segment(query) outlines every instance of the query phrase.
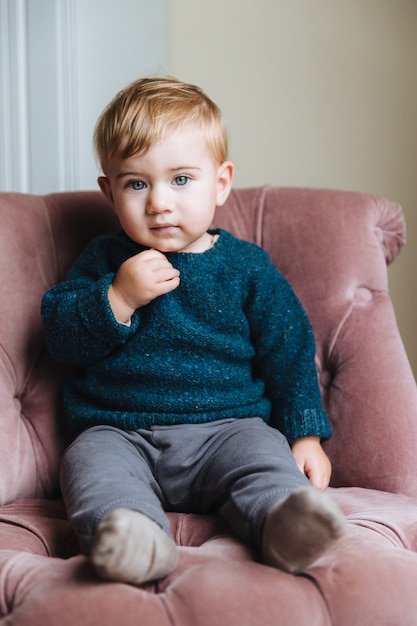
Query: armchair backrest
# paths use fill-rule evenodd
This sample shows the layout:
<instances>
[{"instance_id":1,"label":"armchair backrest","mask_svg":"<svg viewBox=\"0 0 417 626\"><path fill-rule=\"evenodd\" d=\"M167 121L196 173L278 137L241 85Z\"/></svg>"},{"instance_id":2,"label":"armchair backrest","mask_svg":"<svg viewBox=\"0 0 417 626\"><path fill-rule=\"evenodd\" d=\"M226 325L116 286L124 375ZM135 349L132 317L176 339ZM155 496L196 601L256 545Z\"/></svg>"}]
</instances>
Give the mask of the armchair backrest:
<instances>
[{"instance_id":1,"label":"armchair backrest","mask_svg":"<svg viewBox=\"0 0 417 626\"><path fill-rule=\"evenodd\" d=\"M405 243L405 224L401 209L397 204L370 194L314 189L264 187L259 189L239 191L232 196L226 208L218 209L216 222L261 245L268 251L277 267L289 280L303 304L313 325L317 349L316 363L325 407L332 423L333 436L325 448L333 462L332 486L359 486L417 496L417 474L414 469L417 447L417 388L398 329L388 290L387 265L393 261Z\"/></svg>"},{"instance_id":2,"label":"armchair backrest","mask_svg":"<svg viewBox=\"0 0 417 626\"><path fill-rule=\"evenodd\" d=\"M404 222L400 207L390 202L371 195L340 191L262 187L233 191L226 205L217 210L214 224L227 229L242 238L254 241L266 249L281 272L288 278L305 307L312 322L317 344L317 368L325 407L331 420L334 433L326 448L333 461L332 486L358 486L417 495L417 479L413 463L417 452L417 390L398 330L388 291L386 264L394 260L404 242ZM69 192L40 196L6 193L0 194L0 253L2 273L0 286L0 503L31 497L55 497L58 493L58 470L60 457L68 439L62 415L60 392L68 370L52 362L44 347L39 305L44 291L64 278L69 267L92 237L119 227L113 213L101 192Z\"/></svg>"}]
</instances>

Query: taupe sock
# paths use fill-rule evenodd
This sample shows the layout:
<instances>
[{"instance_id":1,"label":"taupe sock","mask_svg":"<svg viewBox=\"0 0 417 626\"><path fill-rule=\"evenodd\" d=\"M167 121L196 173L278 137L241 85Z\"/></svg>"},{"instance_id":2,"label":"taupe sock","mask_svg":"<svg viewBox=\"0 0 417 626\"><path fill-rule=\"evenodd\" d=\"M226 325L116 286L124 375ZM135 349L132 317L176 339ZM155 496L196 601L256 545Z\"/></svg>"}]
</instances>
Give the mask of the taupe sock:
<instances>
[{"instance_id":1,"label":"taupe sock","mask_svg":"<svg viewBox=\"0 0 417 626\"><path fill-rule=\"evenodd\" d=\"M139 512L121 508L113 511L104 517L98 526L91 555L92 562L98 574L103 578L115 581L137 584L161 578L167 575L175 568L178 558L177 548L173 540L152 520Z\"/></svg>"},{"instance_id":2,"label":"taupe sock","mask_svg":"<svg viewBox=\"0 0 417 626\"><path fill-rule=\"evenodd\" d=\"M291 573L297 573L303 571L324 553L345 531L345 518L330 497L312 487L306 487L293 492L284 500L274 505L268 513L264 527L262 553L264 563Z\"/></svg>"}]
</instances>

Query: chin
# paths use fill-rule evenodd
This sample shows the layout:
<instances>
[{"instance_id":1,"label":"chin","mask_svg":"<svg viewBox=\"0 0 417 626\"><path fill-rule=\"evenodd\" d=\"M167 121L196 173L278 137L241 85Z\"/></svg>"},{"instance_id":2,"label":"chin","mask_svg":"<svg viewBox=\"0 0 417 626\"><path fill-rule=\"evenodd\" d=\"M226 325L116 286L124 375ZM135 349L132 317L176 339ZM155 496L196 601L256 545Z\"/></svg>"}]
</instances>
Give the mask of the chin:
<instances>
[{"instance_id":1,"label":"chin","mask_svg":"<svg viewBox=\"0 0 417 626\"><path fill-rule=\"evenodd\" d=\"M171 244L158 243L157 245L151 246L154 249L159 251L160 252L164 253L177 252L181 252L183 249L183 247L179 245Z\"/></svg>"}]
</instances>

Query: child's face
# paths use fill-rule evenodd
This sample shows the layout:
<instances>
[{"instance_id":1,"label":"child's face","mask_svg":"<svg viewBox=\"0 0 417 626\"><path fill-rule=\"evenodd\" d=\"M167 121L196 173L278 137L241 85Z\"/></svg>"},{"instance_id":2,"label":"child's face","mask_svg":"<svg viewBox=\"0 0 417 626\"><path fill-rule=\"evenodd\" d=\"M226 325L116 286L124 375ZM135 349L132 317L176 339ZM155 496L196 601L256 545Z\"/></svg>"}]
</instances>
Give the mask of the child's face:
<instances>
[{"instance_id":1,"label":"child's face","mask_svg":"<svg viewBox=\"0 0 417 626\"><path fill-rule=\"evenodd\" d=\"M212 221L216 206L223 205L232 186L233 166L229 161L219 165L215 163L200 132L194 128L183 127L170 132L158 143L153 146L143 155L125 158L115 155L108 164L106 177L99 177L99 185L112 204L119 218L122 227L131 239L142 245L164 252L202 252L209 248L212 241L207 231Z\"/></svg>"}]
</instances>

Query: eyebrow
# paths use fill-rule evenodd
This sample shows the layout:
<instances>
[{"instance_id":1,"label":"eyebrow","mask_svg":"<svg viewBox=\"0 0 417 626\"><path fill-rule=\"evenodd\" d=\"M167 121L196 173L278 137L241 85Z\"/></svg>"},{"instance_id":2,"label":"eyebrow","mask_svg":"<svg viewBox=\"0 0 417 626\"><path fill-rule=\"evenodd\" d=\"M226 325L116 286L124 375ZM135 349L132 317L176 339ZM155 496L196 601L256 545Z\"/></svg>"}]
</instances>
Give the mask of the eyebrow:
<instances>
[{"instance_id":1,"label":"eyebrow","mask_svg":"<svg viewBox=\"0 0 417 626\"><path fill-rule=\"evenodd\" d=\"M183 166L172 168L170 168L169 171L173 172L183 170L200 170L202 169L198 166L188 165L181 165Z\"/></svg>"},{"instance_id":2,"label":"eyebrow","mask_svg":"<svg viewBox=\"0 0 417 626\"><path fill-rule=\"evenodd\" d=\"M188 171L192 170L196 171L202 169L198 166L188 165L183 165L170 168L167 171L173 173L181 171ZM141 172L129 171L121 171L116 175L116 179L120 179L126 177L134 177L139 178L145 175Z\"/></svg>"},{"instance_id":3,"label":"eyebrow","mask_svg":"<svg viewBox=\"0 0 417 626\"><path fill-rule=\"evenodd\" d=\"M136 172L123 172L123 171L116 174L116 179L120 179L126 177L138 177L141 175Z\"/></svg>"}]
</instances>

